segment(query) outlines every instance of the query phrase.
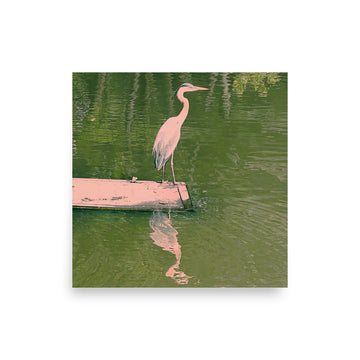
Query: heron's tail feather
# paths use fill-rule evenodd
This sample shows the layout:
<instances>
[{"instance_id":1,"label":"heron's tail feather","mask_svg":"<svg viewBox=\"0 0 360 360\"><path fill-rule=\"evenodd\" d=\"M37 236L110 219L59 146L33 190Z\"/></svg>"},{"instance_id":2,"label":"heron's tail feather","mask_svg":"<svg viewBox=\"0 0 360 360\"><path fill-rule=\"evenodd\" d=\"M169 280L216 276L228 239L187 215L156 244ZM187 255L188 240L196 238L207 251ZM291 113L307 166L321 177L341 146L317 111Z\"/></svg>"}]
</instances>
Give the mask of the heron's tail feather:
<instances>
[{"instance_id":1,"label":"heron's tail feather","mask_svg":"<svg viewBox=\"0 0 360 360\"><path fill-rule=\"evenodd\" d=\"M157 170L161 170L164 165L168 159L167 159L159 153L155 151L154 152L154 165Z\"/></svg>"}]
</instances>

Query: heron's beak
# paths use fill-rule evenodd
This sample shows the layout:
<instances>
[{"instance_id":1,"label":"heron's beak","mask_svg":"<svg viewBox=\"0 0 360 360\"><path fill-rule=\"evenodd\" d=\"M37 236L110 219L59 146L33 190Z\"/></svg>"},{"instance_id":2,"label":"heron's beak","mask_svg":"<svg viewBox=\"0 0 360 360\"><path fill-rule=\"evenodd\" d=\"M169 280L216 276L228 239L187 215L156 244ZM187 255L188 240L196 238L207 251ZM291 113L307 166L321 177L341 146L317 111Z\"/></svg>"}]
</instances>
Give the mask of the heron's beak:
<instances>
[{"instance_id":1,"label":"heron's beak","mask_svg":"<svg viewBox=\"0 0 360 360\"><path fill-rule=\"evenodd\" d=\"M196 87L196 90L208 90L208 88L200 87Z\"/></svg>"}]
</instances>

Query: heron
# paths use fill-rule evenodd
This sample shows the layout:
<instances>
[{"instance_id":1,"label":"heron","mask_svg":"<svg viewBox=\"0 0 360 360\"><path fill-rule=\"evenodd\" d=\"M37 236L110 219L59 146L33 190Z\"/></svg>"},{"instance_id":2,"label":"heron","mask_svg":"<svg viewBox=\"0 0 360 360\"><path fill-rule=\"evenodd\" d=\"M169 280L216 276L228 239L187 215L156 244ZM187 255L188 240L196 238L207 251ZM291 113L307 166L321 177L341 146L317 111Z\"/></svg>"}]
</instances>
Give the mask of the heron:
<instances>
[{"instance_id":1,"label":"heron","mask_svg":"<svg viewBox=\"0 0 360 360\"><path fill-rule=\"evenodd\" d=\"M185 92L191 92L201 90L208 90L207 88L195 86L189 83L184 83L176 91L178 100L183 103L183 107L179 115L167 119L158 132L153 146L154 164L156 169L159 170L163 169L162 182L164 182L164 175L165 165L171 156L171 166L174 186L176 183L173 162L174 153L181 135L181 128L188 114L189 108L189 100L183 96Z\"/></svg>"}]
</instances>

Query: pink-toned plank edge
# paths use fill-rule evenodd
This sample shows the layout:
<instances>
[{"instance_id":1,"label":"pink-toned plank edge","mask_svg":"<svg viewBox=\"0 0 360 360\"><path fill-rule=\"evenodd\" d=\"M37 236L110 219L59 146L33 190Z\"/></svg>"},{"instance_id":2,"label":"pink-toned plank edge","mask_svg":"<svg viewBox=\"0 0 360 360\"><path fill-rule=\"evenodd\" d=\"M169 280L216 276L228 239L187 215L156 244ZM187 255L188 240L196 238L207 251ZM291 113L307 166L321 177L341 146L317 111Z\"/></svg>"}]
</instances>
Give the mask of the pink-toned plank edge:
<instances>
[{"instance_id":1,"label":"pink-toned plank edge","mask_svg":"<svg viewBox=\"0 0 360 360\"><path fill-rule=\"evenodd\" d=\"M73 207L88 208L104 208L130 210L143 210L166 209L183 210L192 208L191 200L185 183L181 182L174 184L167 182L162 183L151 181L140 181L103 179L73 178L72 189L73 187Z\"/></svg>"}]
</instances>

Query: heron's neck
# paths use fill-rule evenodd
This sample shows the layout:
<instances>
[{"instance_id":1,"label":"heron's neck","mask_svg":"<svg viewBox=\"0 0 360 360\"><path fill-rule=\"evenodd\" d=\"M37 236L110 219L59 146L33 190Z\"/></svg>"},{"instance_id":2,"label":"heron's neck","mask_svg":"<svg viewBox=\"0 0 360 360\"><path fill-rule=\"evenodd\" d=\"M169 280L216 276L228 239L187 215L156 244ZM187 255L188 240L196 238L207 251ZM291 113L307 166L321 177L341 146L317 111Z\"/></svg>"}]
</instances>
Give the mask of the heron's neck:
<instances>
[{"instance_id":1,"label":"heron's neck","mask_svg":"<svg viewBox=\"0 0 360 360\"><path fill-rule=\"evenodd\" d=\"M178 117L180 120L180 124L182 125L186 118L188 114L189 108L189 103L188 99L184 97L183 93L179 93L178 95L178 99L183 103L183 107Z\"/></svg>"}]
</instances>

